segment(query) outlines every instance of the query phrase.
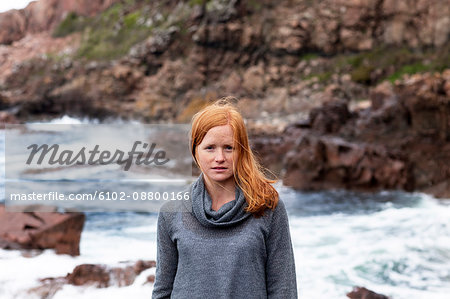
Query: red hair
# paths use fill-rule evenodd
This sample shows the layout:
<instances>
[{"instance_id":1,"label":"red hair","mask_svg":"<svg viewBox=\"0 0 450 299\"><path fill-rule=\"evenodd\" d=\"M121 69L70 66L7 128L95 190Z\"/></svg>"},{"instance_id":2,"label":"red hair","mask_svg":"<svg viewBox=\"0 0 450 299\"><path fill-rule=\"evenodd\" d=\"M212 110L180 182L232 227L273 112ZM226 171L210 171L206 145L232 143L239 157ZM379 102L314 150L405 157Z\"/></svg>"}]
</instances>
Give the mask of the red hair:
<instances>
[{"instance_id":1,"label":"red hair","mask_svg":"<svg viewBox=\"0 0 450 299\"><path fill-rule=\"evenodd\" d=\"M276 181L265 178L264 171L265 169L258 163L250 147L247 132L242 115L239 112L231 102L237 100L232 97L227 97L221 99L210 105L204 108L193 116L191 125L190 140L191 153L197 165L196 150L197 146L201 143L207 132L213 127L225 125L230 125L233 132L233 139L235 152L237 159L233 159L234 179L236 184L240 187L244 194L248 205L246 211L252 213L257 217L263 215L265 208L273 209L277 206L279 197L278 193L272 185Z\"/></svg>"}]
</instances>

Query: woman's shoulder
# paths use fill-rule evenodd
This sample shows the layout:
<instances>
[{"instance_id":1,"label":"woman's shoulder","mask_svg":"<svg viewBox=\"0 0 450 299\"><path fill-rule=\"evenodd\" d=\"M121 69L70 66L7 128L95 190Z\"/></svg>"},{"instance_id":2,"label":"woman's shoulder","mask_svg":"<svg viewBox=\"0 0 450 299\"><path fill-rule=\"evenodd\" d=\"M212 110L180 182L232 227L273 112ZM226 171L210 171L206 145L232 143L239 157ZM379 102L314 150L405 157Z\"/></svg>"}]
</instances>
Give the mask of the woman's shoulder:
<instances>
[{"instance_id":1,"label":"woman's shoulder","mask_svg":"<svg viewBox=\"0 0 450 299\"><path fill-rule=\"evenodd\" d=\"M286 208L284 202L280 199L274 209L268 208L267 207L262 218L264 223L264 230L267 238L274 235L281 234L288 226L288 221Z\"/></svg>"},{"instance_id":2,"label":"woman's shoulder","mask_svg":"<svg viewBox=\"0 0 450 299\"><path fill-rule=\"evenodd\" d=\"M279 197L277 205L275 209L282 210L286 210L284 201L280 198Z\"/></svg>"},{"instance_id":3,"label":"woman's shoulder","mask_svg":"<svg viewBox=\"0 0 450 299\"><path fill-rule=\"evenodd\" d=\"M265 215L270 225L274 222L279 221L285 219L287 219L287 213L285 204L282 199L279 198L276 207L273 209L267 208L265 212Z\"/></svg>"},{"instance_id":4,"label":"woman's shoulder","mask_svg":"<svg viewBox=\"0 0 450 299\"><path fill-rule=\"evenodd\" d=\"M183 201L185 200L171 200L173 201L168 201L162 204L159 210L158 216L160 224L165 223L167 223L165 225L171 226L175 224L176 219L178 219L177 215L184 213L188 213L191 212L192 208L190 204L189 200Z\"/></svg>"},{"instance_id":5,"label":"woman's shoulder","mask_svg":"<svg viewBox=\"0 0 450 299\"><path fill-rule=\"evenodd\" d=\"M286 207L284 201L280 198L278 198L275 208L273 209L268 208L267 210L273 211L271 212L273 213L277 213L277 214L281 213L286 212Z\"/></svg>"}]
</instances>

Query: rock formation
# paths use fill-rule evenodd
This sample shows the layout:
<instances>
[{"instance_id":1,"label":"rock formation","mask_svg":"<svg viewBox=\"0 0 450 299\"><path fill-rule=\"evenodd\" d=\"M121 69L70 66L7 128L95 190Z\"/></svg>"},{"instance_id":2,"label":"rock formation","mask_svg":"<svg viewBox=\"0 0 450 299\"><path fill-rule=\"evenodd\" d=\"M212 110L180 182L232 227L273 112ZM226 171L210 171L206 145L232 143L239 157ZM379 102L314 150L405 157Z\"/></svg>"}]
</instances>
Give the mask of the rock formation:
<instances>
[{"instance_id":1,"label":"rock formation","mask_svg":"<svg viewBox=\"0 0 450 299\"><path fill-rule=\"evenodd\" d=\"M420 48L429 47L438 48L449 44L449 5L444 1L432 0L420 1L392 0L362 1L358 0L284 1L209 1L204 5L173 1L144 3L138 2L129 7L121 6L117 21L109 26L110 30L125 30L125 20L135 10L141 15L136 24L149 23L148 37L130 49L127 55L115 61L88 61L72 57L80 43L79 32L69 36L64 40L49 38L49 32L72 11L79 15L95 15L116 1L92 0L41 0L22 10L0 14L3 41L13 45L0 48L0 93L5 99L5 105L21 120L39 117L49 118L63 114L101 118L113 116L151 121L186 121L192 114L190 103L199 98L206 99L212 94L221 95L233 94L248 100L243 106L247 117L259 120L264 113L281 120L284 125L301 113L304 117L310 109L321 105L327 97L326 91L332 91L324 83L332 71L323 70L327 65L339 63L334 61L328 63L326 58L308 60L302 58L304 54L313 53L331 55L391 46ZM395 72L393 68L379 69L363 64L351 77L362 82L379 79ZM353 100L367 95L367 86L339 79L335 82ZM28 41L16 41L26 34L30 36ZM82 41L90 40L87 32L83 34ZM30 20L22 20L17 15L27 15ZM161 14L167 14L171 17L164 20ZM26 53L19 55L20 49L26 49ZM97 28L87 26L88 32Z\"/></svg>"},{"instance_id":2,"label":"rock formation","mask_svg":"<svg viewBox=\"0 0 450 299\"><path fill-rule=\"evenodd\" d=\"M74 268L73 272L69 273L64 277L60 277L52 278L52 277L40 279L40 285L29 290L29 293L38 295L41 298L45 298L50 299L62 288L64 284L69 284L77 286L94 286L98 288L103 288L113 286L123 287L133 284L137 276L143 271L156 266L155 261L147 261L139 260L133 264L128 262L122 267L109 267L105 265L97 264L85 264L79 265ZM150 275L147 279L147 282L154 282L154 275Z\"/></svg>"},{"instance_id":3,"label":"rock formation","mask_svg":"<svg viewBox=\"0 0 450 299\"><path fill-rule=\"evenodd\" d=\"M363 287L354 287L354 288L351 292L347 293L347 297L349 297L351 299L388 299L390 298L386 296L381 294L378 294L374 292Z\"/></svg>"},{"instance_id":4,"label":"rock formation","mask_svg":"<svg viewBox=\"0 0 450 299\"><path fill-rule=\"evenodd\" d=\"M119 0L66 0L62 1L58 0L41 0L31 2L26 8L18 10L11 10L0 14L0 44L10 44L23 38L28 34L39 33L53 29L55 25L61 22L66 15L70 12L74 12L80 15L89 16L97 14L110 6Z\"/></svg>"},{"instance_id":5,"label":"rock formation","mask_svg":"<svg viewBox=\"0 0 450 299\"><path fill-rule=\"evenodd\" d=\"M79 245L82 230L84 225L85 215L81 213L58 213L53 208L50 212L47 207L32 207L32 211L28 212L7 212L4 205L0 205L0 247L4 249L55 249L56 253L61 254L67 254L75 256L80 254Z\"/></svg>"},{"instance_id":6,"label":"rock formation","mask_svg":"<svg viewBox=\"0 0 450 299\"><path fill-rule=\"evenodd\" d=\"M450 197L450 168L447 162L450 158L450 99L450 71L446 71L442 74L413 75L398 84L392 89L384 83L371 91L372 106L350 112L345 101L332 101L311 111L308 121L295 123L287 128L282 136L255 136L254 145L264 164L284 174L284 183L295 188L314 190L334 188L344 188L360 190L376 190L389 189L418 190L432 194L438 197Z\"/></svg>"}]
</instances>

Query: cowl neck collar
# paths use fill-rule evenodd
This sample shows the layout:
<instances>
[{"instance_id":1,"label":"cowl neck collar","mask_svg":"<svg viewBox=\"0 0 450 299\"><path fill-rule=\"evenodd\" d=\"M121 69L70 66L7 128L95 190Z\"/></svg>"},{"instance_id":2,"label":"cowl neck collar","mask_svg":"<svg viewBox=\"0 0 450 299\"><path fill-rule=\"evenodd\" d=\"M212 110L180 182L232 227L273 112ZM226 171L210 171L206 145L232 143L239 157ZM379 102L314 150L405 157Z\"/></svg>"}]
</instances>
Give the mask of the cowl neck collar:
<instances>
[{"instance_id":1,"label":"cowl neck collar","mask_svg":"<svg viewBox=\"0 0 450 299\"><path fill-rule=\"evenodd\" d=\"M203 174L201 174L191 187L192 211L195 216L202 225L208 227L227 227L235 225L239 223L251 215L252 214L244 211L244 210L247 205L244 195L241 189L236 184L235 191L235 199L225 204L217 211L212 209L212 201L210 196L207 191L204 183Z\"/></svg>"}]
</instances>

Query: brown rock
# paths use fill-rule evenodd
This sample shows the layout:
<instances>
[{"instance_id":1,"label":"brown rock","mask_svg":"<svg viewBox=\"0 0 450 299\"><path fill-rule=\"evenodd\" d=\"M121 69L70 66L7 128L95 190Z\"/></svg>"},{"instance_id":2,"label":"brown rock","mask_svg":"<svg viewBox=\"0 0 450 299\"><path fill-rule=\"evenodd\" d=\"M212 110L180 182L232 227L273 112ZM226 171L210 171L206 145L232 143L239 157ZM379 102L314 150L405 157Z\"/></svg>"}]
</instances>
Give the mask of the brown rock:
<instances>
[{"instance_id":1,"label":"brown rock","mask_svg":"<svg viewBox=\"0 0 450 299\"><path fill-rule=\"evenodd\" d=\"M0 13L0 44L9 44L22 38L29 33L35 33L50 30L64 18L68 12L74 12L80 15L89 16L95 15L119 0L67 0L63 1L55 0L40 0L31 2L26 8L19 10L12 10L4 13Z\"/></svg>"},{"instance_id":2,"label":"brown rock","mask_svg":"<svg viewBox=\"0 0 450 299\"><path fill-rule=\"evenodd\" d=\"M261 24L258 23L252 26L244 26L242 30L241 42L241 46L245 49L258 47L261 43L262 36L261 35Z\"/></svg>"},{"instance_id":3,"label":"brown rock","mask_svg":"<svg viewBox=\"0 0 450 299\"><path fill-rule=\"evenodd\" d=\"M40 280L41 285L40 285L29 290L28 292L32 294L36 294L42 298L51 298L66 284L70 284L78 286L93 286L99 288L103 288L111 286L116 286L121 287L128 286L134 283L136 277L143 271L156 266L156 261L150 261L138 260L135 264L127 263L125 267L109 267L105 265L97 264L84 264L76 266L73 271L64 277L46 278ZM154 282L154 275L149 275L147 278L147 282Z\"/></svg>"},{"instance_id":4,"label":"brown rock","mask_svg":"<svg viewBox=\"0 0 450 299\"><path fill-rule=\"evenodd\" d=\"M192 38L196 43L201 45L218 46L229 48L239 48L241 41L243 37L243 26L239 23L230 22L224 24L218 23L220 24L203 25L198 28L196 32ZM248 39L250 33L246 31L246 38ZM246 46L248 46L249 41L247 40Z\"/></svg>"},{"instance_id":5,"label":"brown rock","mask_svg":"<svg viewBox=\"0 0 450 299\"><path fill-rule=\"evenodd\" d=\"M119 287L131 285L140 273L145 270L156 266L156 261L147 261L139 260L133 265L128 265L124 267L114 267L110 268L105 265L91 264L82 264L75 267L72 273L70 273L65 277L66 283L79 286L82 285L94 285L99 288L106 287L113 285L119 286Z\"/></svg>"},{"instance_id":6,"label":"brown rock","mask_svg":"<svg viewBox=\"0 0 450 299\"><path fill-rule=\"evenodd\" d=\"M21 39L24 35L25 31L26 31L27 21L24 15L20 11L16 10L13 10L6 13L0 13L0 44L10 44L14 41Z\"/></svg>"},{"instance_id":7,"label":"brown rock","mask_svg":"<svg viewBox=\"0 0 450 299\"><path fill-rule=\"evenodd\" d=\"M278 54L298 54L305 50L315 49L327 53L333 53L344 50L368 50L380 44L408 45L412 47L441 46L448 42L450 30L450 7L446 1L425 0L421 1L372 1L327 0L314 2L299 1L294 5L285 1L267 11L263 4L261 16L244 19L251 11L244 8L245 4L238 1L233 1L226 5L194 13L189 21L196 24L189 28L193 32L191 39L199 45L221 49L254 50L266 48ZM24 9L11 11L0 14L0 44L10 44L31 33L39 33L50 30L64 18L68 12L75 12L80 15L94 15L120 0L41 0L32 3ZM144 52L159 55L165 52L173 40L173 33L179 31L175 25L156 33L148 41ZM200 7L196 6L191 10L198 11ZM201 22L205 18L209 22Z\"/></svg>"},{"instance_id":8,"label":"brown rock","mask_svg":"<svg viewBox=\"0 0 450 299\"><path fill-rule=\"evenodd\" d=\"M127 92L125 93L130 93L136 87L143 76L143 74L137 70L127 65L121 64L117 64L112 68L111 73L112 71L112 76L115 80L117 83L117 81L122 83L122 87L121 90Z\"/></svg>"},{"instance_id":9,"label":"brown rock","mask_svg":"<svg viewBox=\"0 0 450 299\"><path fill-rule=\"evenodd\" d=\"M304 42L303 39L305 35L301 29L290 27L292 26L282 26L277 29L278 30L275 34L276 38L272 43L272 48L274 51L287 53L292 54L296 54L300 52L304 46Z\"/></svg>"},{"instance_id":10,"label":"brown rock","mask_svg":"<svg viewBox=\"0 0 450 299\"><path fill-rule=\"evenodd\" d=\"M383 106L385 102L389 101L393 101L395 96L394 93L392 85L388 82L386 81L373 88L370 92L369 96L371 100L371 106L373 110L375 110L379 109Z\"/></svg>"},{"instance_id":11,"label":"brown rock","mask_svg":"<svg viewBox=\"0 0 450 299\"><path fill-rule=\"evenodd\" d=\"M4 129L4 127L6 123L10 124L19 123L19 122L17 119L13 114L6 111L0 111L0 128Z\"/></svg>"},{"instance_id":12,"label":"brown rock","mask_svg":"<svg viewBox=\"0 0 450 299\"><path fill-rule=\"evenodd\" d=\"M264 69L263 64L260 64L255 66L249 67L243 76L243 82L242 84L245 89L250 92L253 93L261 92L263 90L264 86Z\"/></svg>"},{"instance_id":13,"label":"brown rock","mask_svg":"<svg viewBox=\"0 0 450 299\"><path fill-rule=\"evenodd\" d=\"M230 73L227 78L225 78L222 84L227 94L235 94L241 90L242 86L242 80L238 73L234 71Z\"/></svg>"},{"instance_id":14,"label":"brown rock","mask_svg":"<svg viewBox=\"0 0 450 299\"><path fill-rule=\"evenodd\" d=\"M130 56L142 59L149 55L160 55L166 51L169 47L172 42L175 35L179 31L176 26L172 26L164 30L160 29L155 29L154 33L143 42L136 45L130 51ZM156 57L152 57L153 61Z\"/></svg>"},{"instance_id":15,"label":"brown rock","mask_svg":"<svg viewBox=\"0 0 450 299\"><path fill-rule=\"evenodd\" d=\"M450 193L450 167L447 162L450 158L450 102L446 94L446 88L450 73L447 71L441 74L420 74L407 77L393 88L389 83L381 84L371 91L372 107L349 113L344 102L333 101L311 111L309 122L291 125L285 133L282 143L288 146L284 155L276 151L268 139L265 143L267 147L262 153L270 152L279 154L278 159L284 159L283 166L285 173L284 184L300 189L345 188L363 190L392 189L421 190L440 197L448 197ZM278 140L274 137L265 137L269 139Z\"/></svg>"},{"instance_id":16,"label":"brown rock","mask_svg":"<svg viewBox=\"0 0 450 299\"><path fill-rule=\"evenodd\" d=\"M88 264L82 264L84 265L79 265L74 268L73 272L66 276L67 283L79 286L81 285L94 284L98 287L107 287L109 284L110 278L109 274L106 270L105 266L100 265Z\"/></svg>"},{"instance_id":17,"label":"brown rock","mask_svg":"<svg viewBox=\"0 0 450 299\"><path fill-rule=\"evenodd\" d=\"M134 273L137 275L141 273L143 271L150 268L156 267L156 262L154 261L148 261L140 260L136 262L134 266Z\"/></svg>"},{"instance_id":18,"label":"brown rock","mask_svg":"<svg viewBox=\"0 0 450 299\"><path fill-rule=\"evenodd\" d=\"M63 50L67 53L71 53L78 44L81 37L77 34L62 38L54 39L51 36L48 32L36 34L30 34L18 41L13 42L10 46L0 45L0 83L10 75L16 71L18 71L18 67L23 63L29 62L32 58L45 56L49 53L53 53L56 55Z\"/></svg>"},{"instance_id":19,"label":"brown rock","mask_svg":"<svg viewBox=\"0 0 450 299\"><path fill-rule=\"evenodd\" d=\"M348 297L352 299L388 299L390 298L386 296L381 294L378 294L374 292L363 287L354 287L354 289L350 292L346 294L347 296Z\"/></svg>"},{"instance_id":20,"label":"brown rock","mask_svg":"<svg viewBox=\"0 0 450 299\"><path fill-rule=\"evenodd\" d=\"M293 139L286 139L280 134L269 136L263 133L258 134L254 133L250 139L252 148L256 156L260 163L269 169L278 176L282 172L283 168L283 158L292 146Z\"/></svg>"},{"instance_id":21,"label":"brown rock","mask_svg":"<svg viewBox=\"0 0 450 299\"><path fill-rule=\"evenodd\" d=\"M450 17L448 13L447 16L442 17L437 20L436 20L435 24L434 33L434 45L438 47L443 46L448 41L448 37L450 33ZM448 4L446 8L448 11Z\"/></svg>"},{"instance_id":22,"label":"brown rock","mask_svg":"<svg viewBox=\"0 0 450 299\"><path fill-rule=\"evenodd\" d=\"M372 49L373 43L373 39L371 38L371 34L370 30L364 33L357 30L343 28L340 32L340 38L343 48L352 50L363 51Z\"/></svg>"},{"instance_id":23,"label":"brown rock","mask_svg":"<svg viewBox=\"0 0 450 299\"><path fill-rule=\"evenodd\" d=\"M347 102L340 100L335 101L331 101L326 103L320 108L316 108L311 110L310 117L310 122L314 130L324 133L330 133L337 132L341 126L345 124L352 116L348 109Z\"/></svg>"},{"instance_id":24,"label":"brown rock","mask_svg":"<svg viewBox=\"0 0 450 299\"><path fill-rule=\"evenodd\" d=\"M384 39L387 44L401 44L404 40L404 36L406 28L404 27L406 26L405 22L404 17L398 17L387 24L385 29L384 32Z\"/></svg>"},{"instance_id":25,"label":"brown rock","mask_svg":"<svg viewBox=\"0 0 450 299\"><path fill-rule=\"evenodd\" d=\"M407 167L405 162L382 149L369 146L349 143L335 137L325 137L317 138L310 136L303 136L296 146L292 147L286 156L285 163L285 172L284 184L298 189L349 188L364 190L407 188Z\"/></svg>"},{"instance_id":26,"label":"brown rock","mask_svg":"<svg viewBox=\"0 0 450 299\"><path fill-rule=\"evenodd\" d=\"M436 74L430 74L426 75L416 74L404 80L406 81L396 86L396 91L399 95L399 102L409 111L411 125L415 133L424 136L435 137L439 140L446 141L450 140L450 98L446 96L446 92L445 88L449 81L444 75Z\"/></svg>"},{"instance_id":27,"label":"brown rock","mask_svg":"<svg viewBox=\"0 0 450 299\"><path fill-rule=\"evenodd\" d=\"M345 11L343 15L343 23L342 23L345 27L349 27L357 25L360 21L361 11L360 7L356 6L349 6Z\"/></svg>"},{"instance_id":28,"label":"brown rock","mask_svg":"<svg viewBox=\"0 0 450 299\"><path fill-rule=\"evenodd\" d=\"M35 210L32 212L7 212L4 206L0 204L0 247L7 249L17 249L21 248L26 249L55 249L57 254L62 254L79 255L79 243L85 218L84 214L77 213L40 212Z\"/></svg>"}]
</instances>

